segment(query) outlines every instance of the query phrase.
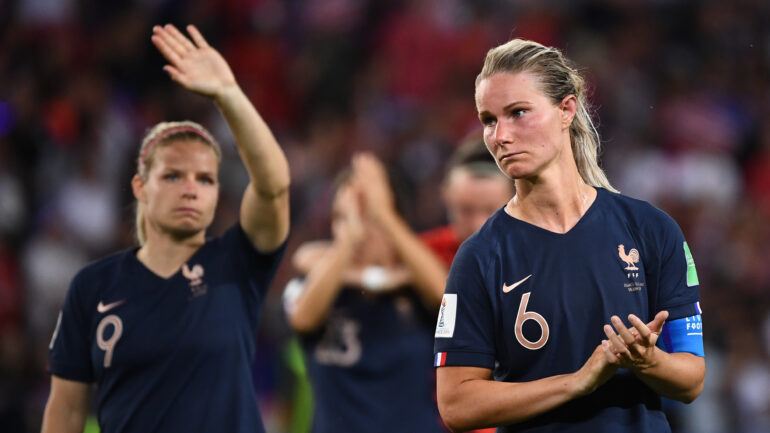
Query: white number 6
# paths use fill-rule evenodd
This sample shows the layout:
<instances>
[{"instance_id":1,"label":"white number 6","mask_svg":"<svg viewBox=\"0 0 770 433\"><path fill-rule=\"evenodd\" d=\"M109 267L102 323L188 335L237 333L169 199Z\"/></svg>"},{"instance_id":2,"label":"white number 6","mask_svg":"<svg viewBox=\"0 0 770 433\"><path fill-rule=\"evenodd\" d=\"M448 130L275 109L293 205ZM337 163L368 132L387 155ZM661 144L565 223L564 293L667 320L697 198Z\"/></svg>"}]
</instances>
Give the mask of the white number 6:
<instances>
[{"instance_id":1,"label":"white number 6","mask_svg":"<svg viewBox=\"0 0 770 433\"><path fill-rule=\"evenodd\" d=\"M105 351L104 366L106 368L110 367L113 354L114 346L120 338L122 333L122 321L118 316L113 314L103 318L99 324L96 331L97 337L97 343L99 348ZM104 332L107 325L113 325L114 330L110 339L104 340Z\"/></svg>"},{"instance_id":2,"label":"white number 6","mask_svg":"<svg viewBox=\"0 0 770 433\"><path fill-rule=\"evenodd\" d=\"M542 348L547 342L549 335L549 328L548 324L542 315L532 311L526 311L531 292L527 292L522 296L518 311L515 324L515 336L519 343L526 348L532 350L536 350ZM537 322L541 329L541 336L537 341L533 342L526 339L523 334L522 330L523 324L528 320L533 320Z\"/></svg>"}]
</instances>

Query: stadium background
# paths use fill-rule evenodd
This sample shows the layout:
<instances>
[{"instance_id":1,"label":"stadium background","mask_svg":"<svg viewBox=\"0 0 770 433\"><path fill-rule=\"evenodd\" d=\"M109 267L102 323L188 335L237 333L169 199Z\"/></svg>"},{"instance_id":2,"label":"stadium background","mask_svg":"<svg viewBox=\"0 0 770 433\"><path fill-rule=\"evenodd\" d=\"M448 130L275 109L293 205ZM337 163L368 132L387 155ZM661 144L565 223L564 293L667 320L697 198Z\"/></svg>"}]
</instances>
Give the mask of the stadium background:
<instances>
[{"instance_id":1,"label":"stadium background","mask_svg":"<svg viewBox=\"0 0 770 433\"><path fill-rule=\"evenodd\" d=\"M582 67L592 86L605 148L603 160L612 182L626 194L652 201L679 221L693 250L700 278L708 369L705 391L693 406L671 404L667 410L677 432L770 432L770 67L770 3L762 0L710 1L658 0L639 2L621 0L569 1L353 0L147 0L128 2L88 0L5 0L0 3L0 432L37 432L48 391L47 348L61 299L73 274L88 261L133 243L132 198L129 187L139 141L147 127L163 119L192 119L209 126L224 145L226 154L221 173L222 192L214 234L233 221L246 176L237 158L228 130L212 104L171 84L149 39L155 23L196 24L231 64L242 87L272 127L289 158L292 171L292 230L289 254L301 241L328 236L329 182L356 149L370 149L398 170L412 191L408 217L416 230L427 229L445 222L438 192L444 163L458 139L476 127L472 86L487 49L516 35L561 47ZM268 431L292 431L294 375L286 360L289 333L281 315L280 294L291 273L287 259L282 267L263 312L256 379Z\"/></svg>"}]
</instances>

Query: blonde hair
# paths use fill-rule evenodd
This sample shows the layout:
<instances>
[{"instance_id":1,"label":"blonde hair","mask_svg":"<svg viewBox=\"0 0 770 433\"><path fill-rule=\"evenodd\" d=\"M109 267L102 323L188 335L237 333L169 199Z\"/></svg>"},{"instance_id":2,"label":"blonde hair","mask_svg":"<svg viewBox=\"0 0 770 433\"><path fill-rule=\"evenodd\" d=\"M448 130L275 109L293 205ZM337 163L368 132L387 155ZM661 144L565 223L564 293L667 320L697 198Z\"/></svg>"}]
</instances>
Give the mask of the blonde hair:
<instances>
[{"instance_id":1,"label":"blonde hair","mask_svg":"<svg viewBox=\"0 0 770 433\"><path fill-rule=\"evenodd\" d=\"M198 123L190 121L159 122L149 130L143 139L137 159L137 174L146 182L154 160L155 150L176 141L187 140L197 140L209 146L215 153L218 165L221 161L221 150L219 145L207 129ZM141 247L146 243L146 229L143 206L137 199L136 206L136 212L135 225L137 240Z\"/></svg>"},{"instance_id":2,"label":"blonde hair","mask_svg":"<svg viewBox=\"0 0 770 433\"><path fill-rule=\"evenodd\" d=\"M483 80L497 73L508 73L531 72L539 78L541 90L557 105L568 95L574 95L577 100L577 109L569 130L571 146L578 172L586 184L606 189L613 192L618 192L610 183L605 173L599 165L598 158L600 147L600 138L591 116L585 81L579 73L558 49L545 46L533 41L518 39L513 39L488 51L483 67L476 80L476 87Z\"/></svg>"}]
</instances>

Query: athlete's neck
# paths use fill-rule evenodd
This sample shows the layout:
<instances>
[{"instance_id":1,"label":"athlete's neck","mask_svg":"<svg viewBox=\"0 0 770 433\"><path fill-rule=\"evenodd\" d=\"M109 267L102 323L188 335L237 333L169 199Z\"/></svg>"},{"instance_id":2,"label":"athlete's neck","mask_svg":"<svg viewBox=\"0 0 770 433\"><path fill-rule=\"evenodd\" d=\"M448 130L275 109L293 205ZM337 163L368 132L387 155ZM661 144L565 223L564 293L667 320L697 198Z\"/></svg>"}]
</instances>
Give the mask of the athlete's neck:
<instances>
[{"instance_id":1,"label":"athlete's neck","mask_svg":"<svg viewBox=\"0 0 770 433\"><path fill-rule=\"evenodd\" d=\"M162 233L152 230L148 230L146 243L137 251L137 258L141 262L150 270L154 273L163 278L168 278L174 275L182 266L205 242L205 231L202 231L192 236L181 239L175 237L168 233Z\"/></svg>"},{"instance_id":2,"label":"athlete's neck","mask_svg":"<svg viewBox=\"0 0 770 433\"><path fill-rule=\"evenodd\" d=\"M575 168L574 172L569 171L560 173L548 179L541 177L534 181L526 179L516 179L516 194L506 207L507 213L516 218L550 231L563 234L572 229L579 221L594 201L597 195L597 190L584 182Z\"/></svg>"}]
</instances>

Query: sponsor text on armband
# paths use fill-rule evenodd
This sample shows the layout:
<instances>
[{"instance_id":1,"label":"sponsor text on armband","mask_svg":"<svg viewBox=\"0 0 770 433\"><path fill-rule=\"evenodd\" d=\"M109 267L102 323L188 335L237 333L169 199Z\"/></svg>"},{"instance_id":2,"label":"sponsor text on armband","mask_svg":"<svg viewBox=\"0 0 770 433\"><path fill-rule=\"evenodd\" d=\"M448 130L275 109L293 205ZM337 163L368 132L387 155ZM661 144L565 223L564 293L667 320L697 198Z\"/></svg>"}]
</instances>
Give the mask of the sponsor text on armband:
<instances>
[{"instance_id":1,"label":"sponsor text on armband","mask_svg":"<svg viewBox=\"0 0 770 433\"><path fill-rule=\"evenodd\" d=\"M662 348L669 353L684 352L691 353L697 356L704 356L703 337L703 327L701 314L691 316L666 322L661 333L659 340L662 344Z\"/></svg>"}]
</instances>

